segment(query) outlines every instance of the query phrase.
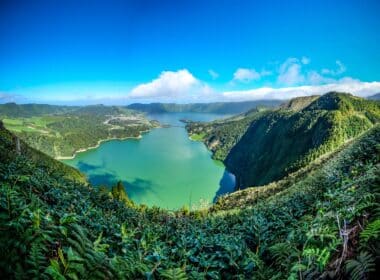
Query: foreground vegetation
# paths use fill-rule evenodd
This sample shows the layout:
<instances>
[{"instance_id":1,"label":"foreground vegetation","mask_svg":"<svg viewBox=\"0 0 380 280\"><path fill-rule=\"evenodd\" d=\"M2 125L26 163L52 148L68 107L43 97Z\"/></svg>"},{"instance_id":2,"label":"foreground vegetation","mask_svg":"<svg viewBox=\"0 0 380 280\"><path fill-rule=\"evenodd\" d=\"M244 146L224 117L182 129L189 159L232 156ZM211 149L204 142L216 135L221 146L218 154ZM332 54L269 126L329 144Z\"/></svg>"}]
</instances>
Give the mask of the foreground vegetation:
<instances>
[{"instance_id":1,"label":"foreground vegetation","mask_svg":"<svg viewBox=\"0 0 380 280\"><path fill-rule=\"evenodd\" d=\"M380 184L379 179L380 127L376 126L320 165L301 175L271 196L264 196L253 203L249 200L241 202L237 208L223 207L227 197L221 198L214 208L191 212L185 209L175 212L135 205L128 199L121 185L117 185L109 192L103 188L96 189L84 182L79 173L75 177L72 168L64 169L61 164L30 148L22 142L19 146L15 137L5 129L0 129L0 253L0 278L5 279L172 279L298 279L335 278L368 279L376 275L375 269L379 262L379 241L380 227L379 204Z\"/></svg>"},{"instance_id":2,"label":"foreground vegetation","mask_svg":"<svg viewBox=\"0 0 380 280\"><path fill-rule=\"evenodd\" d=\"M141 114L133 111L118 107L97 105L96 106L76 107L29 104L23 105L17 105L11 104L0 105L0 117L3 117L4 125L10 130L33 147L53 157L59 158L72 156L78 151L98 145L99 141L116 138L139 137L142 131L146 131L158 125L157 122L149 121Z\"/></svg>"},{"instance_id":3,"label":"foreground vegetation","mask_svg":"<svg viewBox=\"0 0 380 280\"><path fill-rule=\"evenodd\" d=\"M340 147L347 141L356 137L380 121L380 103L376 101L369 101L349 94L332 92L319 97L315 96L296 98L283 105L279 110L252 111L240 116L223 121L208 123L191 123L186 126L190 134L203 134L202 139L213 152L215 158L224 161L228 169L237 176L238 183L237 188L243 188L264 185L279 179L309 164L321 156L329 153Z\"/></svg>"}]
</instances>

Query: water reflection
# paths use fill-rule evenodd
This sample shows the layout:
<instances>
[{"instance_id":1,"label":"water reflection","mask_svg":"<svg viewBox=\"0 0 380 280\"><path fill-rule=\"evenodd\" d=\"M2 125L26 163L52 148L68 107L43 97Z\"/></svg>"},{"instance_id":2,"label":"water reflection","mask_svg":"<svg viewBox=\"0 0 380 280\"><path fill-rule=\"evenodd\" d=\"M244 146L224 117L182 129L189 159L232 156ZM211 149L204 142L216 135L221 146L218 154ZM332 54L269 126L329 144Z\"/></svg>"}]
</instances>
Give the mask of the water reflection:
<instances>
[{"instance_id":1,"label":"water reflection","mask_svg":"<svg viewBox=\"0 0 380 280\"><path fill-rule=\"evenodd\" d=\"M236 180L235 175L227 171L227 169L226 168L221 179L219 183L219 188L216 193L213 199L213 203L215 203L217 200L219 196L229 193L233 192L235 187Z\"/></svg>"}]
</instances>

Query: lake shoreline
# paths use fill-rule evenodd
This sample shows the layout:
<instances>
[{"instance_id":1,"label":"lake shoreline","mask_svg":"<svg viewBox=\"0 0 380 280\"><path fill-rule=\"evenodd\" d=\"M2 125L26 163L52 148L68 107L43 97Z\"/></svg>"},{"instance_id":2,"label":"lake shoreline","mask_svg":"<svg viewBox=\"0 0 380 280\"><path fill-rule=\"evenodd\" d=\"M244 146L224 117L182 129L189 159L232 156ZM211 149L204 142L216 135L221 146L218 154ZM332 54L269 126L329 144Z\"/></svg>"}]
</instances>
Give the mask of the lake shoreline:
<instances>
[{"instance_id":1,"label":"lake shoreline","mask_svg":"<svg viewBox=\"0 0 380 280\"><path fill-rule=\"evenodd\" d=\"M112 141L113 140L117 140L121 141L131 139L140 139L142 138L142 134L145 133L149 132L151 130L144 130L146 131L141 131L139 136L133 136L123 137L121 138L115 137L104 139L100 139L95 146L91 146L86 148L82 148L74 152L72 156L59 156L54 158L54 159L59 160L70 160L75 159L76 155L79 153L85 152L89 150L99 148L100 144L101 144L104 142Z\"/></svg>"}]
</instances>

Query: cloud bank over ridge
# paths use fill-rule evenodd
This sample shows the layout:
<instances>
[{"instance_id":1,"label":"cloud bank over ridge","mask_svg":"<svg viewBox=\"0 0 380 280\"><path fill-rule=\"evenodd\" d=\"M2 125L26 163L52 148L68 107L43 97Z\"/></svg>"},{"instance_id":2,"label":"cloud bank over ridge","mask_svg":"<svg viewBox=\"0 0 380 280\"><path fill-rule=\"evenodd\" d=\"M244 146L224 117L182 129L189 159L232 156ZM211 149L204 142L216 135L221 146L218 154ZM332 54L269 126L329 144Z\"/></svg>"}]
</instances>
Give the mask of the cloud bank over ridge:
<instances>
[{"instance_id":1,"label":"cloud bank over ridge","mask_svg":"<svg viewBox=\"0 0 380 280\"><path fill-rule=\"evenodd\" d=\"M375 81L369 82L356 79L346 76L342 76L347 70L346 66L339 60L335 60L335 67L331 68L314 69L310 67L311 59L305 56L300 58L292 57L288 58L281 63L276 64L270 69L262 67L260 72L252 68L238 68L227 78L230 82L220 83L215 86L215 80L220 80L223 76L214 70L207 70L208 81L199 79L186 68L174 71L162 71L155 79L135 85L123 83L110 83L102 86L96 85L74 85L57 88L47 86L38 88L30 89L29 93L33 93L34 99L28 99L28 90L11 92L0 92L0 103L13 101L25 103L30 102L66 104L127 104L137 102L147 103L152 102L172 102L181 103L227 101L238 101L268 99L279 99L283 100L301 96L321 94L332 91L348 92L361 97L366 97L380 92L380 82ZM54 99L51 94L54 90Z\"/></svg>"}]
</instances>

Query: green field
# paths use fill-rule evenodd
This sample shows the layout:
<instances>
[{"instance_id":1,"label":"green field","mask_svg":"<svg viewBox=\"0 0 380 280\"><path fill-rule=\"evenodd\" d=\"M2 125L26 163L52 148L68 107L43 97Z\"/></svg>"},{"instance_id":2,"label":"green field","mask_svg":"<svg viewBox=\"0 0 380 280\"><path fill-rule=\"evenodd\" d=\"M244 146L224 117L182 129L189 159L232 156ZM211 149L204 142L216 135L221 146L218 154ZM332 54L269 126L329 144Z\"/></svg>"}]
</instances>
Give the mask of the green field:
<instances>
[{"instance_id":1,"label":"green field","mask_svg":"<svg viewBox=\"0 0 380 280\"><path fill-rule=\"evenodd\" d=\"M8 129L15 132L35 132L45 134L55 133L52 130L47 127L48 124L60 121L60 120L64 119L63 117L55 116L44 116L42 117L17 118L9 118L3 119L3 122Z\"/></svg>"},{"instance_id":2,"label":"green field","mask_svg":"<svg viewBox=\"0 0 380 280\"><path fill-rule=\"evenodd\" d=\"M201 133L195 133L190 135L190 139L194 141L202 141L206 135L207 134L203 132Z\"/></svg>"}]
</instances>

